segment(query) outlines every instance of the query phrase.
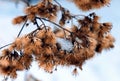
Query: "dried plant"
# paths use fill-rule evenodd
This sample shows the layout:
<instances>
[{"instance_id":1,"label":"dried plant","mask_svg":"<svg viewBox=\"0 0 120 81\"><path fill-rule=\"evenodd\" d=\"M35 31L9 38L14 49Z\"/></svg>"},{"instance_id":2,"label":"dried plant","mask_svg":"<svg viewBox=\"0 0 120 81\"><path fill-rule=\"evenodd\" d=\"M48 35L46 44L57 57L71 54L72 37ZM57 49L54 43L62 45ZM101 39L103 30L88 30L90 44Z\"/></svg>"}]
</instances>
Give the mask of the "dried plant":
<instances>
[{"instance_id":1,"label":"dried plant","mask_svg":"<svg viewBox=\"0 0 120 81\"><path fill-rule=\"evenodd\" d=\"M17 76L16 70L17 71L28 70L30 67L33 60L37 61L40 68L44 69L47 72L51 73L55 70L53 69L59 65L66 66L68 66L73 65L82 69L82 66L85 61L91 58L96 54L94 53L100 53L105 49L109 49L114 47L113 43L114 43L115 39L114 38L110 33L111 27L112 29L112 24L108 22L103 23L99 22L99 16L98 16L93 12L86 16L84 15L74 15L68 10L63 7L60 3L55 0L41 0L38 4L29 6L23 11L25 11L25 15L21 16L19 16L13 19L13 24L23 24L23 25L17 37L13 43L4 46L0 48L1 49L9 45L11 45L7 48L2 50L2 53L0 57L0 73L6 76L10 76L12 78L16 78ZM70 0L68 1L73 1L78 7L84 11L101 7L109 4L110 0ZM37 28L31 32L23 36L20 36L22 31L25 26L29 26L30 23L33 23ZM62 49L63 45L56 40L59 38L69 41L72 45L72 48L69 50ZM52 27L49 26L44 22L48 22L52 24L56 27L52 31ZM61 11L61 17L57 23L58 17L57 13L60 13ZM77 75L77 70L76 67L73 71L73 74ZM66 27L67 22L68 23L72 23L70 28ZM77 21L76 24L73 22Z\"/></svg>"}]
</instances>

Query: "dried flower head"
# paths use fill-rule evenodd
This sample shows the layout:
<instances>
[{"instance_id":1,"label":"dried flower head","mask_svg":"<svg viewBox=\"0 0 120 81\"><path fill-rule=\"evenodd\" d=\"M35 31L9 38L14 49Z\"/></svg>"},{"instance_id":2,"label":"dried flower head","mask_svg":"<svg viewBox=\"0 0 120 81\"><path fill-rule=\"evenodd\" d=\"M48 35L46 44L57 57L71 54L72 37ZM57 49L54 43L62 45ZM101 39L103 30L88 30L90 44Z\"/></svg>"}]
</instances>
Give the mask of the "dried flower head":
<instances>
[{"instance_id":1,"label":"dried flower head","mask_svg":"<svg viewBox=\"0 0 120 81\"><path fill-rule=\"evenodd\" d=\"M84 11L87 11L91 9L97 9L107 5L110 3L110 0L70 0L74 2L77 7Z\"/></svg>"},{"instance_id":2,"label":"dried flower head","mask_svg":"<svg viewBox=\"0 0 120 81\"><path fill-rule=\"evenodd\" d=\"M109 49L114 47L114 43L115 41L114 37L110 34L110 31L112 27L112 24L108 22L104 23L100 23L99 20L99 16L97 16L94 12L89 14L88 16L82 15L75 15L65 8L56 0L41 0L39 3L33 6L32 5L26 8L25 11L26 16L20 16L16 17L13 21L13 24L21 24L19 23L25 22L22 27L17 37L13 43L8 48L3 50L2 53L0 57L0 73L4 75L12 78L16 78L17 76L17 71L28 70L30 67L33 60L37 61L40 68L42 68L47 72L52 73L54 69L54 67L56 67L59 65L65 66L69 66L72 65L76 67L73 71L73 75L77 75L78 74L77 67L81 69L82 71L82 66L85 61L93 57L94 57L95 53L100 53L105 49ZM105 5L109 4L110 0L68 0L74 2L78 7L84 11L88 11L88 10L100 8ZM22 31L25 26L29 28L28 26L31 22L36 29L27 34L20 37ZM70 49L66 47L63 45L67 42L59 42L59 38L68 41L69 45L68 46L70 45ZM59 18L57 16L58 11L61 14ZM53 24L48 26L46 22ZM70 27L66 27L67 24Z\"/></svg>"},{"instance_id":3,"label":"dried flower head","mask_svg":"<svg viewBox=\"0 0 120 81\"><path fill-rule=\"evenodd\" d=\"M26 20L26 16L19 16L15 18L14 18L12 22L14 23L12 24L20 24Z\"/></svg>"}]
</instances>

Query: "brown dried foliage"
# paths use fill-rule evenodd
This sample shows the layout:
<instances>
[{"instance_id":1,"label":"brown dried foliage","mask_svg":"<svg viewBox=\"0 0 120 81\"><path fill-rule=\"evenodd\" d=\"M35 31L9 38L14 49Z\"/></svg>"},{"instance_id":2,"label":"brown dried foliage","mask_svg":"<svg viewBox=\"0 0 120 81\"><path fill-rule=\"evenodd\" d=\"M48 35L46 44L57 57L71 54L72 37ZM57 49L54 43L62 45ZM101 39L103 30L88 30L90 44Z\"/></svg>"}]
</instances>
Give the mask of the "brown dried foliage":
<instances>
[{"instance_id":1,"label":"brown dried foliage","mask_svg":"<svg viewBox=\"0 0 120 81\"><path fill-rule=\"evenodd\" d=\"M54 69L55 66L56 68L59 64L60 65L66 66L73 65L82 69L82 66L85 61L91 58L96 54L94 53L100 53L105 49L109 49L114 47L113 43L116 41L110 33L110 31L112 27L111 23L100 23L99 20L99 16L98 16L94 13L89 14L88 16L84 16L84 18L77 18L78 24L79 25L73 24L72 24L70 29L62 26L72 19L76 18L78 16L75 16L71 15L70 11L64 8L59 4L54 4L53 5L52 0L44 0L42 1L36 5L27 7L25 10L26 15L24 16L20 16L14 19L13 22L15 24L19 24L23 22L27 19L31 21L35 26L36 24L38 28L30 33L21 37L17 37L13 43L7 48L9 49L4 49L2 52L2 56L0 56L0 72L1 74L15 78L17 77L16 71L22 70L29 69L31 64L33 60L33 56L36 58L34 58L38 63L39 67L44 69L47 72L52 73ZM99 8L109 3L109 0L74 0L75 4L80 8L83 10L88 10L94 8ZM57 38L61 38L66 40L69 41L73 45L72 49L68 51L69 50L62 49L62 45L58 42L57 43ZM50 27L45 25L44 21L50 22L51 23L60 28L56 30L54 32ZM52 21L56 16L57 18L57 12L61 10L61 17L58 25L56 22L52 22ZM73 71L73 74L77 75L77 70L76 67ZM38 21L36 21L36 18L40 20L42 24L38 26Z\"/></svg>"},{"instance_id":2,"label":"brown dried foliage","mask_svg":"<svg viewBox=\"0 0 120 81\"><path fill-rule=\"evenodd\" d=\"M67 0L70 1L74 2L77 7L84 11L87 11L93 9L98 9L104 6L109 5L110 1L111 0Z\"/></svg>"}]
</instances>

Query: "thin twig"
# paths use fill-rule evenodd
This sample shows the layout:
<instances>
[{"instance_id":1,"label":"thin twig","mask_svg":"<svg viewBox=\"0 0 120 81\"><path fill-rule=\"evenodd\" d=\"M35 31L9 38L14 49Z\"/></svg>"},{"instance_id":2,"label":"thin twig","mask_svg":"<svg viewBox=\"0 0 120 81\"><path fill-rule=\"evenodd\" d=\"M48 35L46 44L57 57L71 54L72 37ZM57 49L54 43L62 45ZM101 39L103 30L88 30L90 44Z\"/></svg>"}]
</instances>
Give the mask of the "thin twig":
<instances>
[{"instance_id":1,"label":"thin twig","mask_svg":"<svg viewBox=\"0 0 120 81\"><path fill-rule=\"evenodd\" d=\"M14 43L10 43L1 47L0 48L1 49L10 45Z\"/></svg>"},{"instance_id":2,"label":"thin twig","mask_svg":"<svg viewBox=\"0 0 120 81\"><path fill-rule=\"evenodd\" d=\"M19 32L17 36L17 38L18 38L23 30L23 29L25 26L27 22L27 18L26 20ZM10 43L8 44L7 44L1 47L0 48L1 49L10 45L14 43Z\"/></svg>"},{"instance_id":3,"label":"thin twig","mask_svg":"<svg viewBox=\"0 0 120 81\"><path fill-rule=\"evenodd\" d=\"M19 32L17 36L18 37L19 37L25 26L27 22L27 18L25 21L25 22Z\"/></svg>"},{"instance_id":4,"label":"thin twig","mask_svg":"<svg viewBox=\"0 0 120 81\"><path fill-rule=\"evenodd\" d=\"M42 20L42 18L36 17L35 18L35 19L39 19L44 26L45 28L46 31L47 29L45 24Z\"/></svg>"},{"instance_id":5,"label":"thin twig","mask_svg":"<svg viewBox=\"0 0 120 81\"><path fill-rule=\"evenodd\" d=\"M35 23L38 29L40 29L40 27L35 17L34 21L35 19Z\"/></svg>"},{"instance_id":6,"label":"thin twig","mask_svg":"<svg viewBox=\"0 0 120 81\"><path fill-rule=\"evenodd\" d=\"M32 35L38 30L41 30L38 28L34 30L30 33L28 34L27 35L27 36Z\"/></svg>"},{"instance_id":7,"label":"thin twig","mask_svg":"<svg viewBox=\"0 0 120 81\"><path fill-rule=\"evenodd\" d=\"M61 4L55 0L53 1L56 2L61 8Z\"/></svg>"},{"instance_id":8,"label":"thin twig","mask_svg":"<svg viewBox=\"0 0 120 81\"><path fill-rule=\"evenodd\" d=\"M51 23L55 25L64 30L70 33L74 33L61 26L56 23L45 18L36 17L36 18L41 20L41 19Z\"/></svg>"}]
</instances>

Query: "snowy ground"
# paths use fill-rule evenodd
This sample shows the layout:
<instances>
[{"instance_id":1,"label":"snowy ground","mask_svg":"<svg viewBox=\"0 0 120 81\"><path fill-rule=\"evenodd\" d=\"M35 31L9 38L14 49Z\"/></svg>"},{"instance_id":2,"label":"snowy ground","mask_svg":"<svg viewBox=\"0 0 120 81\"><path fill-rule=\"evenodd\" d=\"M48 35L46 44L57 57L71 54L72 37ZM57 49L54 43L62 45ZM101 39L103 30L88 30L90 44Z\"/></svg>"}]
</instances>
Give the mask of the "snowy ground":
<instances>
[{"instance_id":1,"label":"snowy ground","mask_svg":"<svg viewBox=\"0 0 120 81\"><path fill-rule=\"evenodd\" d=\"M101 16L101 22L105 22L109 21L113 23L113 28L111 32L114 36L116 40L115 44L115 48L110 50L111 51L105 51L101 54L96 55L95 58L88 60L83 66L83 71L80 71L79 69L79 75L77 76L76 77L71 74L71 71L75 68L71 67L59 67L57 72L56 70L53 74L51 74L45 73L43 70L38 68L36 63L34 62L32 67L31 68L28 73L30 73L32 74L39 79L43 81L120 81L120 44L120 26L120 13L118 10L118 8L120 8L119 2L120 4L120 0L112 0L110 7L106 7L99 10L93 10L98 12L96 13ZM15 7L15 4L8 2L10 3L5 3L0 0L0 47L5 44L8 43L12 42L16 36L16 35L20 29L19 26L13 26L11 22L12 19L17 16L23 14L22 12L23 6L19 5L18 4L18 8ZM72 9L73 12L77 13L81 13L81 12L75 9L73 4L66 4L64 1L64 6L67 8ZM18 74L18 78L14 81L24 81L24 72L20 72ZM2 81L2 77L1 76L0 81ZM62 2L65 0L61 1ZM73 6L68 6L71 5Z\"/></svg>"}]
</instances>

